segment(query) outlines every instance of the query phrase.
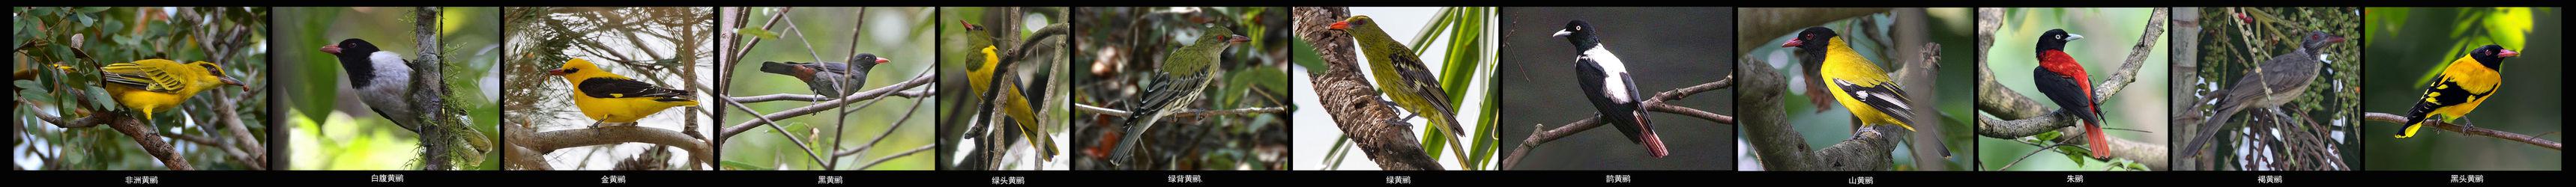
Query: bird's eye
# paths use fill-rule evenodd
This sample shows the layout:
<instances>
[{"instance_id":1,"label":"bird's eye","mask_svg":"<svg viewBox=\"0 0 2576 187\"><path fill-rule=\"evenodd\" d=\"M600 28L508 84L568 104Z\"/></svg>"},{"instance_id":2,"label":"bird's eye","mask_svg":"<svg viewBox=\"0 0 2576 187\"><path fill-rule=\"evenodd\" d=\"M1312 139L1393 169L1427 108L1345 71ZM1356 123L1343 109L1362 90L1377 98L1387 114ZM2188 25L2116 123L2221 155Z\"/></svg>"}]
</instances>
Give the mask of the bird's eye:
<instances>
[{"instance_id":1,"label":"bird's eye","mask_svg":"<svg viewBox=\"0 0 2576 187\"><path fill-rule=\"evenodd\" d=\"M218 67L212 64L197 64L200 66L208 70L211 75L218 76L224 76L222 70Z\"/></svg>"}]
</instances>

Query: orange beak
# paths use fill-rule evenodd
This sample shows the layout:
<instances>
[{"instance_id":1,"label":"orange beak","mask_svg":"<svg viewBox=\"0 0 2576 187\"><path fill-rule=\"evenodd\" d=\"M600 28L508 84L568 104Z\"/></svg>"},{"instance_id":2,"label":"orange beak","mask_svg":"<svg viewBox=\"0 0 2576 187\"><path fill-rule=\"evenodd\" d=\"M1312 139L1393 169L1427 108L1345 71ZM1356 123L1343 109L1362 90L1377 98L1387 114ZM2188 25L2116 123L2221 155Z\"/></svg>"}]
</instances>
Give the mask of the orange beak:
<instances>
[{"instance_id":1,"label":"orange beak","mask_svg":"<svg viewBox=\"0 0 2576 187\"><path fill-rule=\"evenodd\" d=\"M567 74L571 72L570 69L552 69L547 71L548 74L551 75L559 76Z\"/></svg>"},{"instance_id":2,"label":"orange beak","mask_svg":"<svg viewBox=\"0 0 2576 187\"><path fill-rule=\"evenodd\" d=\"M338 54L343 50L335 44L333 45L326 45L318 50L320 50L320 51L331 54Z\"/></svg>"},{"instance_id":3,"label":"orange beak","mask_svg":"<svg viewBox=\"0 0 2576 187\"><path fill-rule=\"evenodd\" d=\"M1349 25L1347 21L1339 21L1331 24L1329 27L1332 30L1345 30L1349 29Z\"/></svg>"}]
</instances>

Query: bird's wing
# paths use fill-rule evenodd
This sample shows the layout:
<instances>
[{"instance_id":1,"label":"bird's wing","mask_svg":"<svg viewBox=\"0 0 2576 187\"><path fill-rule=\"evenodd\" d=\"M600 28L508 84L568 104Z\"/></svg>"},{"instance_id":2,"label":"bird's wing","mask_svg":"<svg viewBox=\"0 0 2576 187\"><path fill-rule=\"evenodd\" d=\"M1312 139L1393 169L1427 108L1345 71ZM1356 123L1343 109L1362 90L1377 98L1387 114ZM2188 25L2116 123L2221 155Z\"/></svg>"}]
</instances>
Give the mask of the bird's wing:
<instances>
[{"instance_id":1,"label":"bird's wing","mask_svg":"<svg viewBox=\"0 0 2576 187\"><path fill-rule=\"evenodd\" d=\"M1857 100L1876 109L1899 121L1911 123L1911 101L1900 88L1895 86L1894 82L1887 81L1867 82L1852 82L1854 80L1834 79L1835 86L1839 87Z\"/></svg>"},{"instance_id":2,"label":"bird's wing","mask_svg":"<svg viewBox=\"0 0 2576 187\"><path fill-rule=\"evenodd\" d=\"M597 98L686 98L689 94L685 91L663 88L647 83L630 79L624 79L602 77L598 78L591 78L583 81L575 89L587 96Z\"/></svg>"},{"instance_id":3,"label":"bird's wing","mask_svg":"<svg viewBox=\"0 0 2576 187\"><path fill-rule=\"evenodd\" d=\"M1392 61L1399 77L1408 83L1405 89L1421 91L1425 100L1435 103L1435 107L1443 113L1456 112L1449 106L1450 102L1445 89L1440 88L1441 85L1436 75L1432 74L1419 58L1411 56L1409 50L1391 53Z\"/></svg>"},{"instance_id":4,"label":"bird's wing","mask_svg":"<svg viewBox=\"0 0 2576 187\"><path fill-rule=\"evenodd\" d=\"M158 92L171 92L179 90L181 86L186 85L183 78L168 73L161 68L132 63L114 63L103 68L106 81L112 83L139 87L144 90Z\"/></svg>"}]
</instances>

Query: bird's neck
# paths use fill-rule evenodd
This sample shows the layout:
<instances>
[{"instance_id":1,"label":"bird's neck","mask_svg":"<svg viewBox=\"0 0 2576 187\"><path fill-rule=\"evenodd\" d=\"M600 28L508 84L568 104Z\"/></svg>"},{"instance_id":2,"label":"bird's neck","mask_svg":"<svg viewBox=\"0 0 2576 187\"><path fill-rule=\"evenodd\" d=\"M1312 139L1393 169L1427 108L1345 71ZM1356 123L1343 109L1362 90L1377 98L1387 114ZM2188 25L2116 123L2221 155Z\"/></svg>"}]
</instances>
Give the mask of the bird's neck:
<instances>
[{"instance_id":1,"label":"bird's neck","mask_svg":"<svg viewBox=\"0 0 2576 187\"><path fill-rule=\"evenodd\" d=\"M1834 37L1828 40L1827 58L1841 58L1845 59L1858 60L1857 62L1867 62L1865 57L1849 46L1842 37ZM1827 62L1839 62L1830 60Z\"/></svg>"}]
</instances>

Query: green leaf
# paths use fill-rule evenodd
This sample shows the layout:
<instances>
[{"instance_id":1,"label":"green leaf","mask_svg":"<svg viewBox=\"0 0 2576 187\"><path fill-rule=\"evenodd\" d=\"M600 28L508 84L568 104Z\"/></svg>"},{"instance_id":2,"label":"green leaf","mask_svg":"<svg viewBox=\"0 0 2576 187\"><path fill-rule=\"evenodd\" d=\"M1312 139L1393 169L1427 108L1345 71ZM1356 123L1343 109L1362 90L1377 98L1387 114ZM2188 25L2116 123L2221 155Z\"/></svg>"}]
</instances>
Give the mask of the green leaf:
<instances>
[{"instance_id":1,"label":"green leaf","mask_svg":"<svg viewBox=\"0 0 2576 187\"><path fill-rule=\"evenodd\" d=\"M114 107L117 104L110 97L111 93L104 90L100 87L86 87L87 95L91 96L90 100L94 107L99 108L104 108L113 109L111 111L124 111L125 109Z\"/></svg>"},{"instance_id":2,"label":"green leaf","mask_svg":"<svg viewBox=\"0 0 2576 187\"><path fill-rule=\"evenodd\" d=\"M80 7L75 9L78 13L94 13L107 10L112 7Z\"/></svg>"},{"instance_id":3,"label":"green leaf","mask_svg":"<svg viewBox=\"0 0 2576 187\"><path fill-rule=\"evenodd\" d=\"M736 31L742 34L749 35L757 37L761 39L776 39L778 36L778 34L763 29L751 27L744 27L746 28L741 28Z\"/></svg>"},{"instance_id":4,"label":"green leaf","mask_svg":"<svg viewBox=\"0 0 2576 187\"><path fill-rule=\"evenodd\" d=\"M2074 146L2060 146L2056 147L2062 154L2079 167L2083 167L2086 163L2088 154L2083 150Z\"/></svg>"}]
</instances>

